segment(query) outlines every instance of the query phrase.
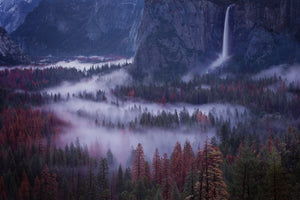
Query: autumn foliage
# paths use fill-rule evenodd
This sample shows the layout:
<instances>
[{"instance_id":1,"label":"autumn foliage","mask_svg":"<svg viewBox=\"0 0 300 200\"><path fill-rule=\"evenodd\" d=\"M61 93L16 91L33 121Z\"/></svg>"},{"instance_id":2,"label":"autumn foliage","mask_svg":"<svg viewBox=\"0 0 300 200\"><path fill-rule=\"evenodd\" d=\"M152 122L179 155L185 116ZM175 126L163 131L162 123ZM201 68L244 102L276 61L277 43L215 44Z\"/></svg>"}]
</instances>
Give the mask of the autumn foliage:
<instances>
[{"instance_id":1,"label":"autumn foliage","mask_svg":"<svg viewBox=\"0 0 300 200\"><path fill-rule=\"evenodd\" d=\"M144 178L145 176L145 156L144 154L142 145L139 143L135 151L135 155L133 164L132 169L133 178L136 182L137 181Z\"/></svg>"},{"instance_id":2,"label":"autumn foliage","mask_svg":"<svg viewBox=\"0 0 300 200\"><path fill-rule=\"evenodd\" d=\"M3 121L3 126L0 132L0 144L11 147L14 149L19 148L24 146L30 149L32 145L38 146L43 140L48 139L49 142L52 142L49 140L53 139L58 132L58 127L64 123L55 117L54 115L37 110L29 109L21 109L9 108L2 111Z\"/></svg>"}]
</instances>

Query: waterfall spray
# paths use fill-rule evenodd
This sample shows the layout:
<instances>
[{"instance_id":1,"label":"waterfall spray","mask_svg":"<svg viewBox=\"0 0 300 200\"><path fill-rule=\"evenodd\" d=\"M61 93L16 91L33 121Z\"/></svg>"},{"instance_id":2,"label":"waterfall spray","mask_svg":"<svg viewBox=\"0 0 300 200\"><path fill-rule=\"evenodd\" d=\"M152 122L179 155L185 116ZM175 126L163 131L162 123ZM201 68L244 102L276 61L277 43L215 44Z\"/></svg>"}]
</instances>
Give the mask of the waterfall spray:
<instances>
[{"instance_id":1,"label":"waterfall spray","mask_svg":"<svg viewBox=\"0 0 300 200\"><path fill-rule=\"evenodd\" d=\"M212 69L213 69L220 66L221 65L226 61L227 61L230 56L229 55L229 18L230 10L233 5L229 5L226 10L224 25L223 39L222 52L219 56L219 58L212 63L209 68Z\"/></svg>"}]
</instances>

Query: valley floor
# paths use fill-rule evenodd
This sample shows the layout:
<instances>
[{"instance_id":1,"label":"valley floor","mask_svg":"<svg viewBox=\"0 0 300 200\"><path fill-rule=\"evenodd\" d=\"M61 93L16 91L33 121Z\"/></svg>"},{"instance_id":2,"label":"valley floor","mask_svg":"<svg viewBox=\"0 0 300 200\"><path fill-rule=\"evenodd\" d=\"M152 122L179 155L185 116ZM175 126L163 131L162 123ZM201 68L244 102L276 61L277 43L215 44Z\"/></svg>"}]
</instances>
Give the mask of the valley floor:
<instances>
[{"instance_id":1,"label":"valley floor","mask_svg":"<svg viewBox=\"0 0 300 200\"><path fill-rule=\"evenodd\" d=\"M168 83L145 84L133 80L127 72L128 65L133 59L125 59L95 62L91 63L77 59L73 61L60 61L53 65L4 67L0 68L0 163L0 199L44 199L42 195L46 195L48 199L210 199L220 198L229 199L254 199L258 198L277 199L299 199L300 138L300 97L299 79L278 69L262 72L250 78L217 74L196 75L188 81L175 80ZM298 66L293 66L289 71L299 70Z\"/></svg>"}]
</instances>

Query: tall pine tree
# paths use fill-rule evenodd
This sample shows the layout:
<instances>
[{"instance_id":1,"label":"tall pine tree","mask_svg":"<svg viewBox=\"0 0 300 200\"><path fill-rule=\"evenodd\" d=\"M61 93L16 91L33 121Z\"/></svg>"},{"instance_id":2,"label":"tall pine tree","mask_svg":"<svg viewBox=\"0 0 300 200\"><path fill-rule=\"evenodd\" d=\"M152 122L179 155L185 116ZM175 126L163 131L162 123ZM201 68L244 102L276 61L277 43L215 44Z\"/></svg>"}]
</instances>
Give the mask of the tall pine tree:
<instances>
[{"instance_id":1,"label":"tall pine tree","mask_svg":"<svg viewBox=\"0 0 300 200\"><path fill-rule=\"evenodd\" d=\"M145 156L144 154L142 145L139 143L135 151L135 155L132 170L133 178L136 182L137 181L144 178L145 174Z\"/></svg>"}]
</instances>

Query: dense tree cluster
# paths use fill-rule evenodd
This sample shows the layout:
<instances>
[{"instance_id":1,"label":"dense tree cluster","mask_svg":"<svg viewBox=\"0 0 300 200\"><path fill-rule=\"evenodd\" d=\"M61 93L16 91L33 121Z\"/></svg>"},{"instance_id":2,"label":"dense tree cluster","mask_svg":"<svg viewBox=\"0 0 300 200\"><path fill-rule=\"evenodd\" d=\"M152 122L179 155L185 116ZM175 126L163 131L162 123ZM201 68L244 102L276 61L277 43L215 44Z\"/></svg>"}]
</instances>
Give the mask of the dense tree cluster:
<instances>
[{"instance_id":1,"label":"dense tree cluster","mask_svg":"<svg viewBox=\"0 0 300 200\"><path fill-rule=\"evenodd\" d=\"M260 112L274 113L278 112L296 118L300 115L300 102L299 98L300 92L300 87L299 83L294 83L287 87L286 83L275 75L273 78L265 78L257 81L249 78L238 79L229 77L225 79L218 78L207 75L200 77L196 77L192 80L186 83L181 81L177 81L169 84L159 85L150 84L150 85L137 84L130 86L122 86L118 87L114 90L114 94L123 100L134 99L144 99L152 102L156 102L161 104L183 102L196 105L210 103L233 103L241 105L245 105L257 113Z\"/></svg>"},{"instance_id":2,"label":"dense tree cluster","mask_svg":"<svg viewBox=\"0 0 300 200\"><path fill-rule=\"evenodd\" d=\"M259 80L223 79L207 76L199 77L187 83L178 82L162 85L141 85L117 87L113 92L121 100L134 100L140 98L153 102L157 102L163 106L167 103L184 102L198 105L204 103L227 102L245 105L251 109L254 117L237 112L229 114L241 120L234 123L211 114L206 115L199 110L190 115L185 108L180 111L155 113L140 111L141 117L129 123L129 128L150 128L154 127L179 129L184 126L196 128L199 133L208 128L215 128L216 136L204 142L202 146L195 149L190 142L178 141L169 155L165 152L144 152L143 144L138 144L132 155L132 160L125 166L119 164L110 150L105 154L99 150L103 148L97 145L93 148L81 145L78 138L75 143L59 146L54 142L60 133L60 128L67 125L51 113L42 112L40 107L32 108L51 101L69 101L57 95L44 95L32 92L47 87L59 84L63 80L76 81L98 73L103 73L113 70L107 66L102 69L94 67L87 71L79 72L73 69L53 68L41 70L7 70L0 73L0 199L6 200L23 199L85 199L89 200L96 199L142 200L147 199L163 200L204 199L300 199L300 175L299 86L287 86L276 77ZM77 97L97 101L105 100L105 92L98 90L96 97L88 93L79 93ZM120 122L116 125L111 122L96 120L96 125L108 127L117 127L124 130L128 127ZM17 92L12 89L28 90L30 92ZM145 154L154 153L152 158L146 158Z\"/></svg>"},{"instance_id":3,"label":"dense tree cluster","mask_svg":"<svg viewBox=\"0 0 300 200\"><path fill-rule=\"evenodd\" d=\"M64 81L72 81L70 82L78 81L81 79L90 77L96 74L102 74L110 72L117 69L120 69L120 65L113 65L109 66L105 65L101 67L91 67L90 69L82 71L75 69L77 68L72 68L54 67L42 69L23 69L25 70L17 69L7 70L0 71L0 84L1 86L13 89L19 89L27 91L35 91L60 84Z\"/></svg>"}]
</instances>

